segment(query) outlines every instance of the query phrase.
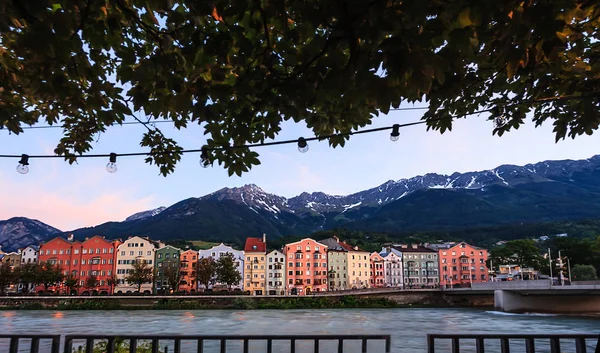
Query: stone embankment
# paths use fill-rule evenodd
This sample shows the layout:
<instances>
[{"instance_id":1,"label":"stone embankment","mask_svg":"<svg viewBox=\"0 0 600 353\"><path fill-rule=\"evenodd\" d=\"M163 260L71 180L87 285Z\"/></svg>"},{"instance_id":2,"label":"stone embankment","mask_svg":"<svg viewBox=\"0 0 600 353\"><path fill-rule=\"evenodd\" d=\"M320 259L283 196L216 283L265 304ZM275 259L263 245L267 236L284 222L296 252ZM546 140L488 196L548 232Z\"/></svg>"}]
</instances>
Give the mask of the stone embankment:
<instances>
[{"instance_id":1,"label":"stone embankment","mask_svg":"<svg viewBox=\"0 0 600 353\"><path fill-rule=\"evenodd\" d=\"M436 290L367 290L347 292L342 291L310 296L226 296L222 295L214 296L109 296L70 296L46 296L0 297L0 309L33 309L84 310L97 309L101 310L120 309L261 309L334 308L384 308L407 307L494 307L494 298L493 293L453 293Z\"/></svg>"}]
</instances>

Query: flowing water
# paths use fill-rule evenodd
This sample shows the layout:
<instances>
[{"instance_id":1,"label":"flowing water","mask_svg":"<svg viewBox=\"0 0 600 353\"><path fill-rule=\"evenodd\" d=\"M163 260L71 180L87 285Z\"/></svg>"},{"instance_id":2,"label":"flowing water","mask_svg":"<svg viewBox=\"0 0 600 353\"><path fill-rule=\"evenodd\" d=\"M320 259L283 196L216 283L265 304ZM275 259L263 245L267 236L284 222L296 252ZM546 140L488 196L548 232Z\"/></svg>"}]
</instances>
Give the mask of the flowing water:
<instances>
[{"instance_id":1,"label":"flowing water","mask_svg":"<svg viewBox=\"0 0 600 353\"><path fill-rule=\"evenodd\" d=\"M600 334L600 318L533 314L510 314L474 309L428 309L424 308L404 309L338 309L308 310L201 310L192 311L178 310L161 311L157 310L145 311L0 311L0 333L7 334L153 334L179 335L294 334L390 334L392 338L392 352L417 353L426 352L426 333L512 333L516 334L531 333L587 333ZM337 351L335 342L321 342L321 352ZM312 343L298 342L297 352L312 351ZM369 343L369 351L383 352L383 343ZM273 352L289 352L289 347L274 342ZM228 343L228 352L241 351L241 342ZM192 352L195 346L190 342L182 342L183 352ZM260 344L251 346L255 352L265 352L264 346ZM0 352L7 352L7 342L0 342ZM591 341L588 351L593 352L596 343ZM360 342L354 347L350 351L360 351ZM449 346L442 343L439 348L448 350ZM460 352L473 351L470 346ZM540 345L541 351L549 351ZM575 351L564 348L564 352Z\"/></svg>"}]
</instances>

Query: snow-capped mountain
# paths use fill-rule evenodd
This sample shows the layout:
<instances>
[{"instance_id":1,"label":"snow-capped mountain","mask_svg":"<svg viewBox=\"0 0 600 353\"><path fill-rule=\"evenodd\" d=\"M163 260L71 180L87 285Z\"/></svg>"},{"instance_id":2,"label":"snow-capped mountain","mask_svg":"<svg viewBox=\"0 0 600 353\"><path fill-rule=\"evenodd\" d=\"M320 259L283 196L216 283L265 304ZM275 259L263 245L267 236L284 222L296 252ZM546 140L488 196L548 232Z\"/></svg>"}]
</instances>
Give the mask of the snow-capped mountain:
<instances>
[{"instance_id":1,"label":"snow-capped mountain","mask_svg":"<svg viewBox=\"0 0 600 353\"><path fill-rule=\"evenodd\" d=\"M162 206L155 209L136 213L126 218L125 221L126 222L143 219L155 216L157 215L166 209L166 207Z\"/></svg>"},{"instance_id":2,"label":"snow-capped mountain","mask_svg":"<svg viewBox=\"0 0 600 353\"><path fill-rule=\"evenodd\" d=\"M233 188L224 188L201 198L219 200L228 199L244 204L253 209L263 209L273 213L288 212L299 214L309 211L318 214L347 212L352 209L368 206L379 207L404 197L418 190L429 189L465 189L480 190L493 185L512 187L520 184L536 182L550 182L568 178L572 173L589 172L600 168L600 155L584 160L547 161L523 166L503 165L491 170L444 175L432 173L396 181L391 180L374 188L343 196L326 194L322 192L304 193L288 199L266 192L254 184Z\"/></svg>"},{"instance_id":3,"label":"snow-capped mountain","mask_svg":"<svg viewBox=\"0 0 600 353\"><path fill-rule=\"evenodd\" d=\"M286 198L272 194L267 193L259 187L253 184L249 184L241 187L228 188L224 188L200 198L206 200L232 200L248 206L251 210L262 209L275 214L283 212L294 212L288 206L288 201Z\"/></svg>"},{"instance_id":4,"label":"snow-capped mountain","mask_svg":"<svg viewBox=\"0 0 600 353\"><path fill-rule=\"evenodd\" d=\"M99 234L111 238L125 238L130 235L140 235L162 240L177 239L194 239L214 241L242 241L248 236L259 236L265 233L272 237L292 235L308 235L316 231L340 227L351 229L393 233L405 231L438 230L502 225L507 223L538 222L600 218L600 155L584 160L547 161L523 166L503 165L491 170L444 175L432 173L407 179L386 182L376 187L348 195L329 195L321 192L303 193L290 199L267 192L255 185L221 189L205 196L186 199L166 208L162 207L134 214L122 222L109 222L97 226L71 231L79 239ZM60 231L37 221L21 218L0 222L0 244L14 248L36 242Z\"/></svg>"},{"instance_id":5,"label":"snow-capped mountain","mask_svg":"<svg viewBox=\"0 0 600 353\"><path fill-rule=\"evenodd\" d=\"M4 221L0 221L0 243L3 251L15 251L19 248L27 246L31 244L38 244L40 241L44 241L61 232L61 231L37 220L21 217L16 217Z\"/></svg>"}]
</instances>

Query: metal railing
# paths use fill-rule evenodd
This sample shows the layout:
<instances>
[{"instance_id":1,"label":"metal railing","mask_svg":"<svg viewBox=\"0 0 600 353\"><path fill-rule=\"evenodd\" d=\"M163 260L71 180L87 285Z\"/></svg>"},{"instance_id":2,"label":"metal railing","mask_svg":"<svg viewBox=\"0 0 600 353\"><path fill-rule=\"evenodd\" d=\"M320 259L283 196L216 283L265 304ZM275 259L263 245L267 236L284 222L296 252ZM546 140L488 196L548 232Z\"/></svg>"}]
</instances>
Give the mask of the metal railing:
<instances>
[{"instance_id":1,"label":"metal railing","mask_svg":"<svg viewBox=\"0 0 600 353\"><path fill-rule=\"evenodd\" d=\"M250 353L250 342L266 342L266 353L273 353L273 343L277 341L289 342L290 353L295 353L298 341L308 341L313 343L313 353L320 353L320 342L327 341L337 341L337 353L345 352L344 341L361 341L361 353L367 353L368 341L375 340L385 342L385 353L390 353L391 347L391 335L235 335L204 335L200 336L190 335L125 335L121 336L105 335L65 335L64 353L73 353L76 342L85 342L80 347L87 353L93 353L96 345L101 344L102 351L108 353L115 353L117 344L121 342L125 342L131 353L136 353L141 343L145 345L145 349L155 353L171 352L182 353L182 342L195 344L196 351L200 353L204 352L207 342L213 341L218 345L220 353L227 353L227 342L242 342L242 352ZM166 348L162 351L159 346L165 342L169 342L173 350L171 351ZM325 352L332 352L328 348Z\"/></svg>"},{"instance_id":2,"label":"metal railing","mask_svg":"<svg viewBox=\"0 0 600 353\"><path fill-rule=\"evenodd\" d=\"M427 334L427 352L430 353L451 351L453 353L460 353L461 349L467 348L467 343L474 344L476 353L483 353L492 345L500 344L500 353L511 353L511 344L524 344L524 349L512 350L518 352L535 353L537 343L548 344L551 353L561 353L561 343L574 343L576 353L588 353L588 346L595 346L595 350L590 350L589 353L600 353L600 334L546 334L548 335L528 334L517 335L509 334L473 334L469 335L451 334ZM446 343L450 343L450 347L446 346L441 349L436 349L436 341L443 341Z\"/></svg>"},{"instance_id":3,"label":"metal railing","mask_svg":"<svg viewBox=\"0 0 600 353\"><path fill-rule=\"evenodd\" d=\"M28 347L30 353L36 353L40 352L40 341L47 343L44 341L50 341L50 353L60 353L60 335L12 335L0 334L0 343L5 343L3 342L8 341L9 353L18 353L23 346ZM48 350L46 349L43 351L48 352Z\"/></svg>"}]
</instances>

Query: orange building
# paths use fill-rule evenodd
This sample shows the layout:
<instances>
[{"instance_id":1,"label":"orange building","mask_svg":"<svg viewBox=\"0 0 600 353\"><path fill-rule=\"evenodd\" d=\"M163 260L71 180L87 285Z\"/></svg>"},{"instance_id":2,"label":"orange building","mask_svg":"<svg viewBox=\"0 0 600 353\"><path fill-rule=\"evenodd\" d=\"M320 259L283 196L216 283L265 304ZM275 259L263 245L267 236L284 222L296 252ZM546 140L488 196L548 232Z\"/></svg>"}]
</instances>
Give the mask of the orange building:
<instances>
[{"instance_id":1,"label":"orange building","mask_svg":"<svg viewBox=\"0 0 600 353\"><path fill-rule=\"evenodd\" d=\"M196 267L198 260L198 251L194 250L186 250L180 254L181 279L180 280L179 291L184 291L189 293L196 292L198 288L197 284L196 271Z\"/></svg>"},{"instance_id":2,"label":"orange building","mask_svg":"<svg viewBox=\"0 0 600 353\"><path fill-rule=\"evenodd\" d=\"M61 237L57 237L40 244L40 248L37 262L41 264L47 262L61 267L63 271L63 275L67 276L70 272L74 277L78 277L80 270L80 253L81 243L78 241L73 241L73 236L70 235L67 240ZM58 292L65 294L67 290L61 283L48 288L49 291ZM44 291L44 285L38 285L35 290L38 292ZM78 294L77 290L73 288L71 294Z\"/></svg>"},{"instance_id":3,"label":"orange building","mask_svg":"<svg viewBox=\"0 0 600 353\"><path fill-rule=\"evenodd\" d=\"M113 278L115 266L116 250L120 242L118 241L110 241L100 236L94 236L91 238L87 239L80 244L79 272L78 276L79 282L79 294L87 295L92 294L101 294L106 295L113 292L113 284L109 279ZM95 276L97 280L97 286L87 287L93 283L88 283L88 280L91 276Z\"/></svg>"},{"instance_id":4,"label":"orange building","mask_svg":"<svg viewBox=\"0 0 600 353\"><path fill-rule=\"evenodd\" d=\"M110 294L112 290L109 279L113 276L116 256L116 248L120 243L117 241L111 242L100 236L95 236L82 242L73 240L73 236L71 235L66 239L59 237L53 239L40 245L39 254L39 263L48 262L61 267L65 277L70 275L77 280L77 288L71 288L71 293L67 293L68 290L63 283L56 285L48 289L56 292L60 292L66 294ZM87 287L87 281L90 276L96 276L97 282L97 286ZM43 286L36 286L37 292L45 290Z\"/></svg>"},{"instance_id":5,"label":"orange building","mask_svg":"<svg viewBox=\"0 0 600 353\"><path fill-rule=\"evenodd\" d=\"M371 277L370 281L371 287L380 288L385 287L385 278L384 263L384 259L378 252L373 252L370 256L370 277Z\"/></svg>"},{"instance_id":6,"label":"orange building","mask_svg":"<svg viewBox=\"0 0 600 353\"><path fill-rule=\"evenodd\" d=\"M314 292L323 292L327 291L327 246L309 238L306 238L299 241L285 245L284 250L287 260L288 280L287 289L287 293L293 295L308 295Z\"/></svg>"},{"instance_id":7,"label":"orange building","mask_svg":"<svg viewBox=\"0 0 600 353\"><path fill-rule=\"evenodd\" d=\"M454 245L450 245L446 248L439 249L440 285L450 287L464 287L469 286L473 283L488 281L488 269L486 263L488 256L488 251L482 248L470 245L464 242Z\"/></svg>"},{"instance_id":8,"label":"orange building","mask_svg":"<svg viewBox=\"0 0 600 353\"><path fill-rule=\"evenodd\" d=\"M244 290L249 291L253 295L266 295L266 237L264 234L262 238L247 238L244 249L244 253L246 258L244 276L246 277L244 280Z\"/></svg>"}]
</instances>

